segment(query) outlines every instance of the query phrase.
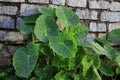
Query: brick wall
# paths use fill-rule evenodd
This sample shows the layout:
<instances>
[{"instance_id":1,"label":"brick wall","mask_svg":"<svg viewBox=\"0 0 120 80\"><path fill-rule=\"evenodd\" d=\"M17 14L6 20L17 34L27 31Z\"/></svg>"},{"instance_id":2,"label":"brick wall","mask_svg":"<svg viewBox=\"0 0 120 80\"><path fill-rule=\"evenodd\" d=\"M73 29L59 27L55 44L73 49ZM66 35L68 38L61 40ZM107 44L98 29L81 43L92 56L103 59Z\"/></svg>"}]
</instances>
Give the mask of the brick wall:
<instances>
[{"instance_id":1,"label":"brick wall","mask_svg":"<svg viewBox=\"0 0 120 80\"><path fill-rule=\"evenodd\" d=\"M86 39L87 41L91 41L92 40L96 37L103 37L107 35L107 31L108 32L116 28L120 28L120 1L118 0L0 0L0 65L2 64L7 65L3 63L6 62L10 63L9 57L11 60L11 55L15 50L17 46L16 45L20 44L29 40L30 38L27 36L21 34L18 30L19 25L22 24L24 16L27 16L31 14L38 13L37 7L38 8L39 8L43 6L47 6L54 7L54 8L60 5L64 5L72 8L80 18L82 23L86 25L89 29L90 32ZM14 45L11 43L15 42ZM8 45L9 44L11 45ZM7 59L4 59L5 58Z\"/></svg>"}]
</instances>

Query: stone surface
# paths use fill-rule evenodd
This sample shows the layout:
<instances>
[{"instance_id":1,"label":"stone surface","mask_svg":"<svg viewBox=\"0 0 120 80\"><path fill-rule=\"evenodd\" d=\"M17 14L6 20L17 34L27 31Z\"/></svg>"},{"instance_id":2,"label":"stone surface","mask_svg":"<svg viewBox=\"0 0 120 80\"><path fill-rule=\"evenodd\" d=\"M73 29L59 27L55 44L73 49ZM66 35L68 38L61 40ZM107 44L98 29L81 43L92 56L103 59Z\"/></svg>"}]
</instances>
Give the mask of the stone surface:
<instances>
[{"instance_id":1,"label":"stone surface","mask_svg":"<svg viewBox=\"0 0 120 80\"><path fill-rule=\"evenodd\" d=\"M11 41L15 41L19 42L20 40L20 42L28 39L28 36L23 35L19 32L8 32L5 38L5 40Z\"/></svg>"},{"instance_id":2,"label":"stone surface","mask_svg":"<svg viewBox=\"0 0 120 80\"><path fill-rule=\"evenodd\" d=\"M4 40L7 33L6 31L0 31L0 41L3 41Z\"/></svg>"},{"instance_id":3,"label":"stone surface","mask_svg":"<svg viewBox=\"0 0 120 80\"><path fill-rule=\"evenodd\" d=\"M7 2L25 2L25 0L0 0L0 1Z\"/></svg>"},{"instance_id":4,"label":"stone surface","mask_svg":"<svg viewBox=\"0 0 120 80\"><path fill-rule=\"evenodd\" d=\"M109 2L107 1L97 1L93 0L93 1L90 0L89 3L89 8L94 9L108 9L109 7Z\"/></svg>"},{"instance_id":5,"label":"stone surface","mask_svg":"<svg viewBox=\"0 0 120 80\"><path fill-rule=\"evenodd\" d=\"M18 47L19 46L8 46L1 43L0 44L0 67L3 67L10 66L12 62L12 57L14 53Z\"/></svg>"},{"instance_id":6,"label":"stone surface","mask_svg":"<svg viewBox=\"0 0 120 80\"><path fill-rule=\"evenodd\" d=\"M51 4L50 3L49 7L56 8L59 6Z\"/></svg>"},{"instance_id":7,"label":"stone surface","mask_svg":"<svg viewBox=\"0 0 120 80\"><path fill-rule=\"evenodd\" d=\"M15 6L0 6L0 14L15 15L16 15L18 8Z\"/></svg>"},{"instance_id":8,"label":"stone surface","mask_svg":"<svg viewBox=\"0 0 120 80\"><path fill-rule=\"evenodd\" d=\"M115 29L116 29L120 28L120 23L110 23L108 27L108 30L109 32Z\"/></svg>"},{"instance_id":9,"label":"stone surface","mask_svg":"<svg viewBox=\"0 0 120 80\"><path fill-rule=\"evenodd\" d=\"M106 24L105 23L101 23L91 22L89 27L89 31L96 32L106 32Z\"/></svg>"},{"instance_id":10,"label":"stone surface","mask_svg":"<svg viewBox=\"0 0 120 80\"><path fill-rule=\"evenodd\" d=\"M3 28L14 29L14 25L15 21L13 18L5 16L0 16L0 28Z\"/></svg>"},{"instance_id":11,"label":"stone surface","mask_svg":"<svg viewBox=\"0 0 120 80\"><path fill-rule=\"evenodd\" d=\"M19 47L20 46L9 46L11 45L7 46L8 49L11 55L12 56Z\"/></svg>"},{"instance_id":12,"label":"stone surface","mask_svg":"<svg viewBox=\"0 0 120 80\"><path fill-rule=\"evenodd\" d=\"M94 33L89 33L86 38L85 40L87 43L91 43L90 42L95 40L96 36Z\"/></svg>"},{"instance_id":13,"label":"stone surface","mask_svg":"<svg viewBox=\"0 0 120 80\"><path fill-rule=\"evenodd\" d=\"M99 33L98 36L100 38L106 38L106 33Z\"/></svg>"},{"instance_id":14,"label":"stone surface","mask_svg":"<svg viewBox=\"0 0 120 80\"><path fill-rule=\"evenodd\" d=\"M20 25L22 25L24 23L22 18L20 17L17 18L16 29L19 29Z\"/></svg>"},{"instance_id":15,"label":"stone surface","mask_svg":"<svg viewBox=\"0 0 120 80\"><path fill-rule=\"evenodd\" d=\"M120 3L116 2L112 2L110 6L110 10L113 11L120 11Z\"/></svg>"},{"instance_id":16,"label":"stone surface","mask_svg":"<svg viewBox=\"0 0 120 80\"><path fill-rule=\"evenodd\" d=\"M61 5L65 5L65 1L67 0L52 0L53 5L54 4Z\"/></svg>"},{"instance_id":17,"label":"stone surface","mask_svg":"<svg viewBox=\"0 0 120 80\"><path fill-rule=\"evenodd\" d=\"M104 11L103 13L102 11L101 17L101 21L105 21L114 22L120 22L120 12L114 12Z\"/></svg>"},{"instance_id":18,"label":"stone surface","mask_svg":"<svg viewBox=\"0 0 120 80\"><path fill-rule=\"evenodd\" d=\"M23 16L27 16L33 14L39 13L38 8L41 6L30 4L22 4L21 6L20 15Z\"/></svg>"},{"instance_id":19,"label":"stone surface","mask_svg":"<svg viewBox=\"0 0 120 80\"><path fill-rule=\"evenodd\" d=\"M13 31L9 32L5 31L0 31L0 41L12 41L21 42L27 40L29 40L29 37L25 35L23 35L19 32L11 32Z\"/></svg>"},{"instance_id":20,"label":"stone surface","mask_svg":"<svg viewBox=\"0 0 120 80\"><path fill-rule=\"evenodd\" d=\"M86 19L97 20L98 18L97 19L98 13L98 12L93 10L91 11L87 9L83 10L78 9L77 8L76 13L79 17L81 19Z\"/></svg>"},{"instance_id":21,"label":"stone surface","mask_svg":"<svg viewBox=\"0 0 120 80\"><path fill-rule=\"evenodd\" d=\"M0 43L1 48L0 49L0 67L9 66L11 63L11 56L6 47L6 46Z\"/></svg>"},{"instance_id":22,"label":"stone surface","mask_svg":"<svg viewBox=\"0 0 120 80\"><path fill-rule=\"evenodd\" d=\"M49 3L49 0L27 0L31 3Z\"/></svg>"},{"instance_id":23,"label":"stone surface","mask_svg":"<svg viewBox=\"0 0 120 80\"><path fill-rule=\"evenodd\" d=\"M77 7L86 7L87 5L87 0L67 0L67 4L68 6Z\"/></svg>"}]
</instances>

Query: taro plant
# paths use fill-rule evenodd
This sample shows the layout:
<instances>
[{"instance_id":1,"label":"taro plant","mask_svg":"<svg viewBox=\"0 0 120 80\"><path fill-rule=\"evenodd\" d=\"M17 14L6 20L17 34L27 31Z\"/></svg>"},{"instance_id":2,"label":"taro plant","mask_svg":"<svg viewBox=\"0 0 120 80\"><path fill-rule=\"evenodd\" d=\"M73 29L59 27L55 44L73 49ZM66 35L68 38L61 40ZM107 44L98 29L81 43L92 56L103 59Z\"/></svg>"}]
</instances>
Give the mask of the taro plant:
<instances>
[{"instance_id":1,"label":"taro plant","mask_svg":"<svg viewBox=\"0 0 120 80\"><path fill-rule=\"evenodd\" d=\"M25 46L18 49L15 53L13 57L13 64L16 74L19 78L22 78L32 80L102 80L104 76L110 76L110 78L114 78L112 77L116 75L115 74L120 74L120 64L119 60L120 58L119 51L118 51L111 47L109 40L101 39L103 38L97 38L97 42L85 43L83 40L86 36L88 33L88 28L81 24L80 21L79 17L70 9L66 7L60 6L56 8L45 7L39 8L40 14L37 14L25 17L24 22L25 23L21 25L19 29L21 33L28 35L32 34L32 41L30 42ZM116 31L114 33L114 31L109 34L109 39L113 39L113 37L111 37ZM112 62L114 65L108 63L108 61ZM116 69L116 73L115 72L114 68Z\"/></svg>"}]
</instances>

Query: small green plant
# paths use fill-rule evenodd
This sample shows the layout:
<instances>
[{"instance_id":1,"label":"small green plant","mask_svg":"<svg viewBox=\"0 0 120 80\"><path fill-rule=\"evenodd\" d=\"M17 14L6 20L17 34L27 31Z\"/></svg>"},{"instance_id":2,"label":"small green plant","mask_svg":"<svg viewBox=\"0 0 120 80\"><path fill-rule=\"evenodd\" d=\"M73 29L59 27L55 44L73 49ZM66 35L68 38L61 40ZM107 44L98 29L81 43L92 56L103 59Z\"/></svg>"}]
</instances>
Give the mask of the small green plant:
<instances>
[{"instance_id":1,"label":"small green plant","mask_svg":"<svg viewBox=\"0 0 120 80\"><path fill-rule=\"evenodd\" d=\"M82 41L86 36L88 33L88 28L81 24L78 16L70 9L69 8L60 6L60 7L55 8L45 7L39 8L40 14L37 14L29 16L24 19L24 24L21 25L20 29L19 29L21 33L28 35L28 34L32 34L32 41L30 42L24 47L18 48L13 57L13 64L16 74L19 78L22 78L32 80L102 80L104 76L110 76L110 78L113 78L113 76L120 74L120 56L119 51L118 51L111 47L109 40L107 40L100 38L96 38L97 42L86 43ZM109 39L113 39L112 34L116 32L118 32L117 31L109 33L110 36ZM114 67L113 65L108 63L108 61L114 63ZM116 69L116 74L114 69L114 68ZM38 39L37 41L36 43L36 38ZM105 56L101 58L104 54Z\"/></svg>"}]
</instances>

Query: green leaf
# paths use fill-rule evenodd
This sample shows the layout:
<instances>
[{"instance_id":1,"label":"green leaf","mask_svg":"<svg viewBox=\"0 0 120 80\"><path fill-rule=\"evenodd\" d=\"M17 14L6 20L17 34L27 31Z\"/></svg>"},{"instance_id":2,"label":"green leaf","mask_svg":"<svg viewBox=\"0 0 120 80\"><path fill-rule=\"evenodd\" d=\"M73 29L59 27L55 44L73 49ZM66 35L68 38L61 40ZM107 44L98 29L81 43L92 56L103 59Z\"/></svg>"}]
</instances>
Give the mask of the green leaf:
<instances>
[{"instance_id":1,"label":"green leaf","mask_svg":"<svg viewBox=\"0 0 120 80\"><path fill-rule=\"evenodd\" d=\"M114 29L116 30L112 30L112 31L108 33L108 40L120 40L120 34L119 36L120 32L120 29Z\"/></svg>"},{"instance_id":2,"label":"green leaf","mask_svg":"<svg viewBox=\"0 0 120 80\"><path fill-rule=\"evenodd\" d=\"M37 77L33 77L29 80L39 80Z\"/></svg>"},{"instance_id":3,"label":"green leaf","mask_svg":"<svg viewBox=\"0 0 120 80\"><path fill-rule=\"evenodd\" d=\"M65 32L61 32L58 36L51 38L49 44L51 48L52 48L54 52L56 52L57 55L68 58L72 58L75 57L77 50L77 43L75 39L72 35L69 34L71 33Z\"/></svg>"},{"instance_id":4,"label":"green leaf","mask_svg":"<svg viewBox=\"0 0 120 80\"><path fill-rule=\"evenodd\" d=\"M39 13L40 12L45 15L55 17L56 16L55 12L55 8L47 7L42 7L39 9Z\"/></svg>"},{"instance_id":5,"label":"green leaf","mask_svg":"<svg viewBox=\"0 0 120 80\"><path fill-rule=\"evenodd\" d=\"M75 26L78 25L79 21L80 21L79 18L75 13L76 12L74 12L70 9L66 7L64 7L60 6L56 8L56 15L60 21L63 25L63 26L67 27L71 26Z\"/></svg>"},{"instance_id":6,"label":"green leaf","mask_svg":"<svg viewBox=\"0 0 120 80\"><path fill-rule=\"evenodd\" d=\"M98 55L94 55L93 58L94 63L93 61L93 63L97 70L99 68L101 63L100 58Z\"/></svg>"},{"instance_id":7,"label":"green leaf","mask_svg":"<svg viewBox=\"0 0 120 80\"><path fill-rule=\"evenodd\" d=\"M116 74L120 74L120 67L117 67L116 70Z\"/></svg>"},{"instance_id":8,"label":"green leaf","mask_svg":"<svg viewBox=\"0 0 120 80\"><path fill-rule=\"evenodd\" d=\"M1 73L0 71L0 78L2 78L8 75L7 74L7 73L2 71Z\"/></svg>"},{"instance_id":9,"label":"green leaf","mask_svg":"<svg viewBox=\"0 0 120 80\"><path fill-rule=\"evenodd\" d=\"M52 78L53 72L52 74L53 69L52 66L46 66L43 68L40 67L36 68L34 72L36 76L40 78L42 80L50 80Z\"/></svg>"},{"instance_id":10,"label":"green leaf","mask_svg":"<svg viewBox=\"0 0 120 80\"><path fill-rule=\"evenodd\" d=\"M100 43L104 45L111 45L110 42L103 38L96 38L96 40Z\"/></svg>"},{"instance_id":11,"label":"green leaf","mask_svg":"<svg viewBox=\"0 0 120 80\"><path fill-rule=\"evenodd\" d=\"M44 44L40 44L39 49L39 50L41 53L42 54L45 56L47 57L45 58L53 58L54 54L53 56L53 52L50 48L49 45Z\"/></svg>"},{"instance_id":12,"label":"green leaf","mask_svg":"<svg viewBox=\"0 0 120 80\"><path fill-rule=\"evenodd\" d=\"M111 66L105 63L106 62L101 62L101 64L99 68L100 72L105 75L108 76L113 76L114 74L114 73L111 67L109 67Z\"/></svg>"},{"instance_id":13,"label":"green leaf","mask_svg":"<svg viewBox=\"0 0 120 80\"><path fill-rule=\"evenodd\" d=\"M69 64L68 67L69 65L69 70L75 70L76 66L76 63L74 58L70 58L69 60Z\"/></svg>"},{"instance_id":14,"label":"green leaf","mask_svg":"<svg viewBox=\"0 0 120 80\"><path fill-rule=\"evenodd\" d=\"M96 66L91 66L87 73L85 77L85 80L102 80L96 68L94 67Z\"/></svg>"},{"instance_id":15,"label":"green leaf","mask_svg":"<svg viewBox=\"0 0 120 80\"><path fill-rule=\"evenodd\" d=\"M91 42L92 46L92 49L98 54L106 55L106 50L99 44L95 42Z\"/></svg>"},{"instance_id":16,"label":"green leaf","mask_svg":"<svg viewBox=\"0 0 120 80\"><path fill-rule=\"evenodd\" d=\"M87 72L92 65L93 63L93 59L89 56L86 55L86 57L85 55L82 61L83 69L83 76L85 76Z\"/></svg>"},{"instance_id":17,"label":"green leaf","mask_svg":"<svg viewBox=\"0 0 120 80\"><path fill-rule=\"evenodd\" d=\"M35 20L42 14L32 14L34 15L26 16L24 19L24 23L27 24L25 23L29 24L33 24L37 21Z\"/></svg>"},{"instance_id":18,"label":"green leaf","mask_svg":"<svg viewBox=\"0 0 120 80\"><path fill-rule=\"evenodd\" d=\"M59 67L67 67L69 63L69 60L66 58L64 58L60 56L55 56L53 59L52 64L53 66L61 68Z\"/></svg>"},{"instance_id":19,"label":"green leaf","mask_svg":"<svg viewBox=\"0 0 120 80\"><path fill-rule=\"evenodd\" d=\"M103 47L99 44L95 42L91 42L92 46L92 48L96 53L101 55L101 54L106 56L110 59L113 60L117 57L116 56L118 53L116 50L109 45L108 44L103 46Z\"/></svg>"},{"instance_id":20,"label":"green leaf","mask_svg":"<svg viewBox=\"0 0 120 80\"><path fill-rule=\"evenodd\" d=\"M36 22L35 29L34 27L34 32L36 36L39 40L43 42L47 42L49 38L53 37L54 36L58 35L58 26L56 24L55 20L52 18L45 15L41 15L41 17L40 15Z\"/></svg>"},{"instance_id":21,"label":"green leaf","mask_svg":"<svg viewBox=\"0 0 120 80\"><path fill-rule=\"evenodd\" d=\"M87 36L88 32L88 28L84 26L81 24L80 24L76 26L72 26L68 28L68 31L74 35L78 42L79 43L81 39L85 38Z\"/></svg>"},{"instance_id":22,"label":"green leaf","mask_svg":"<svg viewBox=\"0 0 120 80\"><path fill-rule=\"evenodd\" d=\"M19 77L28 78L31 73L33 70L35 66L39 55L39 50L38 52L39 46L40 45L30 42L26 47L22 47L18 49L15 53L13 57L13 65L16 72L16 73Z\"/></svg>"},{"instance_id":23,"label":"green leaf","mask_svg":"<svg viewBox=\"0 0 120 80\"><path fill-rule=\"evenodd\" d=\"M109 45L104 45L104 49L106 50L106 55L109 59L114 60L115 60L116 57L119 53L113 48Z\"/></svg>"},{"instance_id":24,"label":"green leaf","mask_svg":"<svg viewBox=\"0 0 120 80\"><path fill-rule=\"evenodd\" d=\"M74 80L84 80L84 77L81 75L75 74L74 76L73 74Z\"/></svg>"},{"instance_id":25,"label":"green leaf","mask_svg":"<svg viewBox=\"0 0 120 80\"><path fill-rule=\"evenodd\" d=\"M84 47L91 48L93 46L91 44L83 40L79 41L78 45Z\"/></svg>"},{"instance_id":26,"label":"green leaf","mask_svg":"<svg viewBox=\"0 0 120 80\"><path fill-rule=\"evenodd\" d=\"M69 80L68 76L67 75L64 71L62 71L58 72L55 76L55 79L58 80Z\"/></svg>"},{"instance_id":27,"label":"green leaf","mask_svg":"<svg viewBox=\"0 0 120 80\"><path fill-rule=\"evenodd\" d=\"M120 67L120 54L118 55L117 55L115 60L119 67Z\"/></svg>"},{"instance_id":28,"label":"green leaf","mask_svg":"<svg viewBox=\"0 0 120 80\"><path fill-rule=\"evenodd\" d=\"M34 25L32 25L22 24L19 28L20 32L23 34L27 35L32 33L34 28Z\"/></svg>"}]
</instances>

